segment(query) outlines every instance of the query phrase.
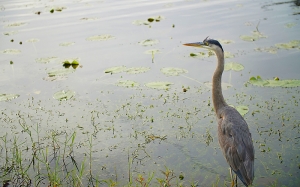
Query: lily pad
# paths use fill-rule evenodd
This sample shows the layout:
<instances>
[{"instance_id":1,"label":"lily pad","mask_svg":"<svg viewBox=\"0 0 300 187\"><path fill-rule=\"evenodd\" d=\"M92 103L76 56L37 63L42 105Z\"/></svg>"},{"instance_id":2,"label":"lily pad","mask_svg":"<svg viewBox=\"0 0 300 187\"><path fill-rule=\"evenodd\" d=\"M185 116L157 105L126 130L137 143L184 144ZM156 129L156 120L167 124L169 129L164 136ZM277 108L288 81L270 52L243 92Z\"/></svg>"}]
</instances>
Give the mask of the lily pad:
<instances>
[{"instance_id":1,"label":"lily pad","mask_svg":"<svg viewBox=\"0 0 300 187\"><path fill-rule=\"evenodd\" d=\"M300 80L279 80L278 78L274 80L264 80L259 76L255 77L251 77L248 82L256 86L269 87L299 87L300 85Z\"/></svg>"},{"instance_id":2,"label":"lily pad","mask_svg":"<svg viewBox=\"0 0 300 187\"><path fill-rule=\"evenodd\" d=\"M165 90L170 88L170 86L174 83L168 82L163 82L157 81L159 82L151 82L146 84L145 86L150 87L148 88L161 89L165 89Z\"/></svg>"},{"instance_id":3,"label":"lily pad","mask_svg":"<svg viewBox=\"0 0 300 187\"><path fill-rule=\"evenodd\" d=\"M257 51L262 52L267 52L272 54L276 54L278 49L278 48L271 46L272 47L260 48L256 48L253 50Z\"/></svg>"},{"instance_id":4,"label":"lily pad","mask_svg":"<svg viewBox=\"0 0 300 187\"><path fill-rule=\"evenodd\" d=\"M228 83L221 83L222 90L226 90L232 87L232 85ZM205 82L204 85L209 88L212 89L212 82Z\"/></svg>"},{"instance_id":5,"label":"lily pad","mask_svg":"<svg viewBox=\"0 0 300 187\"><path fill-rule=\"evenodd\" d=\"M166 75L173 76L179 76L177 75L188 73L188 71L184 69L171 67L167 67L165 68L161 68L160 71Z\"/></svg>"},{"instance_id":6,"label":"lily pad","mask_svg":"<svg viewBox=\"0 0 300 187\"><path fill-rule=\"evenodd\" d=\"M151 49L146 51L143 53L148 54L153 54L151 55L158 53L159 53L161 52L157 49Z\"/></svg>"},{"instance_id":7,"label":"lily pad","mask_svg":"<svg viewBox=\"0 0 300 187\"><path fill-rule=\"evenodd\" d=\"M226 71L231 70L236 71L240 71L244 69L244 66L241 64L233 62L228 62L230 63L225 63L224 71L225 70Z\"/></svg>"},{"instance_id":8,"label":"lily pad","mask_svg":"<svg viewBox=\"0 0 300 187\"><path fill-rule=\"evenodd\" d=\"M22 53L21 52L21 50L15 49L7 49L3 51L0 51L1 53L6 54L12 54L13 55Z\"/></svg>"},{"instance_id":9,"label":"lily pad","mask_svg":"<svg viewBox=\"0 0 300 187\"><path fill-rule=\"evenodd\" d=\"M79 59L77 58L73 58L71 59L66 59L63 61L63 65L79 65Z\"/></svg>"},{"instance_id":10,"label":"lily pad","mask_svg":"<svg viewBox=\"0 0 300 187\"><path fill-rule=\"evenodd\" d=\"M146 39L148 40L144 40L138 43L141 45L146 46L148 46L153 45L159 43L159 41L158 40L150 39Z\"/></svg>"},{"instance_id":11,"label":"lily pad","mask_svg":"<svg viewBox=\"0 0 300 187\"><path fill-rule=\"evenodd\" d=\"M51 70L47 72L49 77L58 76L64 76L74 72L76 71L73 69L53 69L55 70Z\"/></svg>"},{"instance_id":12,"label":"lily pad","mask_svg":"<svg viewBox=\"0 0 300 187\"><path fill-rule=\"evenodd\" d=\"M66 91L63 90L61 91L56 92L53 96L54 99L61 101L65 101L70 99L75 96L75 92L70 90Z\"/></svg>"},{"instance_id":13,"label":"lily pad","mask_svg":"<svg viewBox=\"0 0 300 187\"><path fill-rule=\"evenodd\" d=\"M286 28L291 28L297 25L297 23L288 23L286 24L285 25Z\"/></svg>"},{"instance_id":14,"label":"lily pad","mask_svg":"<svg viewBox=\"0 0 300 187\"><path fill-rule=\"evenodd\" d=\"M0 94L0 101L5 101L14 99L19 97L21 95L15 94Z\"/></svg>"},{"instance_id":15,"label":"lily pad","mask_svg":"<svg viewBox=\"0 0 300 187\"><path fill-rule=\"evenodd\" d=\"M75 44L75 42L62 42L64 43L60 43L59 46L61 46L66 47L71 46Z\"/></svg>"},{"instance_id":16,"label":"lily pad","mask_svg":"<svg viewBox=\"0 0 300 187\"><path fill-rule=\"evenodd\" d=\"M148 67L131 67L133 68L128 68L124 71L126 71L126 73L133 74L143 73L148 71L151 69Z\"/></svg>"},{"instance_id":17,"label":"lily pad","mask_svg":"<svg viewBox=\"0 0 300 187\"><path fill-rule=\"evenodd\" d=\"M12 23L7 25L7 27L17 27L22 26L27 24L23 22L15 22L17 23Z\"/></svg>"},{"instance_id":18,"label":"lily pad","mask_svg":"<svg viewBox=\"0 0 300 187\"><path fill-rule=\"evenodd\" d=\"M136 20L132 22L132 24L137 25L147 25L151 24L147 21L143 20Z\"/></svg>"},{"instance_id":19,"label":"lily pad","mask_svg":"<svg viewBox=\"0 0 300 187\"><path fill-rule=\"evenodd\" d=\"M126 70L127 69L126 66L118 66L110 68L109 68L104 71L105 73L109 73L113 74L122 72Z\"/></svg>"},{"instance_id":20,"label":"lily pad","mask_svg":"<svg viewBox=\"0 0 300 187\"><path fill-rule=\"evenodd\" d=\"M224 58L234 58L236 56L234 55L229 52L225 51L224 54Z\"/></svg>"},{"instance_id":21,"label":"lily pad","mask_svg":"<svg viewBox=\"0 0 300 187\"><path fill-rule=\"evenodd\" d=\"M159 22L165 18L162 16L152 16L154 17L149 17L148 20L148 22L153 22L154 21Z\"/></svg>"},{"instance_id":22,"label":"lily pad","mask_svg":"<svg viewBox=\"0 0 300 187\"><path fill-rule=\"evenodd\" d=\"M276 47L283 49L290 49L299 48L300 46L300 40L293 40L287 43L283 43L275 44Z\"/></svg>"},{"instance_id":23,"label":"lily pad","mask_svg":"<svg viewBox=\"0 0 300 187\"><path fill-rule=\"evenodd\" d=\"M18 33L18 31L12 31L3 33L5 35L10 36Z\"/></svg>"},{"instance_id":24,"label":"lily pad","mask_svg":"<svg viewBox=\"0 0 300 187\"><path fill-rule=\"evenodd\" d=\"M244 105L240 105L240 106L235 107L238 112L243 116L249 112L249 107Z\"/></svg>"},{"instance_id":25,"label":"lily pad","mask_svg":"<svg viewBox=\"0 0 300 187\"><path fill-rule=\"evenodd\" d=\"M190 54L191 57L195 57L206 58L212 56L216 55L215 54L214 52L209 50L210 51L205 52L191 53Z\"/></svg>"},{"instance_id":26,"label":"lily pad","mask_svg":"<svg viewBox=\"0 0 300 187\"><path fill-rule=\"evenodd\" d=\"M235 42L233 40L219 39L217 40L222 44L230 44Z\"/></svg>"},{"instance_id":27,"label":"lily pad","mask_svg":"<svg viewBox=\"0 0 300 187\"><path fill-rule=\"evenodd\" d=\"M93 18L82 18L79 20L88 21L94 21L99 19L95 17Z\"/></svg>"},{"instance_id":28,"label":"lily pad","mask_svg":"<svg viewBox=\"0 0 300 187\"><path fill-rule=\"evenodd\" d=\"M57 59L59 58L55 57L45 57L43 58L36 58L35 61L39 63L44 63L45 64Z\"/></svg>"},{"instance_id":29,"label":"lily pad","mask_svg":"<svg viewBox=\"0 0 300 187\"><path fill-rule=\"evenodd\" d=\"M38 40L40 39L33 38L28 40L25 42L34 43L40 41Z\"/></svg>"},{"instance_id":30,"label":"lily pad","mask_svg":"<svg viewBox=\"0 0 300 187\"><path fill-rule=\"evenodd\" d=\"M248 36L250 35L241 35L240 38L241 39L245 41L255 41L261 38L266 38L268 37L262 34L262 33L257 31L253 31L252 34L253 35Z\"/></svg>"},{"instance_id":31,"label":"lily pad","mask_svg":"<svg viewBox=\"0 0 300 187\"><path fill-rule=\"evenodd\" d=\"M134 81L128 80L121 80L117 83L116 84L117 86L130 87L138 87L139 85L140 84Z\"/></svg>"},{"instance_id":32,"label":"lily pad","mask_svg":"<svg viewBox=\"0 0 300 187\"><path fill-rule=\"evenodd\" d=\"M104 35L97 35L89 37L85 40L90 41L104 41L112 39L116 38L115 37L111 35L107 34L102 34Z\"/></svg>"}]
</instances>

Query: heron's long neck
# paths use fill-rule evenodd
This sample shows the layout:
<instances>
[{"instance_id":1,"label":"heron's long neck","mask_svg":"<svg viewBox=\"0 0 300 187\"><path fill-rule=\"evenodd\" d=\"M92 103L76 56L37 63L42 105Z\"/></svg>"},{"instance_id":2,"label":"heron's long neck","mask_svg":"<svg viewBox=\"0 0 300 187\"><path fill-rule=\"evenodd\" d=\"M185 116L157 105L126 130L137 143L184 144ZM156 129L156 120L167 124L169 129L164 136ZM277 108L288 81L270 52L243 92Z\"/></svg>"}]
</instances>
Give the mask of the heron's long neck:
<instances>
[{"instance_id":1,"label":"heron's long neck","mask_svg":"<svg viewBox=\"0 0 300 187\"><path fill-rule=\"evenodd\" d=\"M214 73L212 83L212 93L213 103L215 110L215 111L217 115L221 108L227 105L223 97L221 85L222 74L224 70L224 55L223 51L219 50L221 51L216 51L217 59L218 62L217 67Z\"/></svg>"}]
</instances>

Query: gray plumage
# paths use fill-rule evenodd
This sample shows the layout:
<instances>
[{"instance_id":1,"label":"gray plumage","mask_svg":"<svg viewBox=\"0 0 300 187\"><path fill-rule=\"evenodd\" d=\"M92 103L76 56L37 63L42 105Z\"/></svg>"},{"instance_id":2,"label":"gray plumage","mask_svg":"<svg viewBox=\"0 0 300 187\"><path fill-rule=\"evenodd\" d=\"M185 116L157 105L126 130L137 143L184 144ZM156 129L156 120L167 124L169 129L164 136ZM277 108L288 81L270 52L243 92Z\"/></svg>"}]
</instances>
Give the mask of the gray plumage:
<instances>
[{"instance_id":1,"label":"gray plumage","mask_svg":"<svg viewBox=\"0 0 300 187\"><path fill-rule=\"evenodd\" d=\"M222 74L224 70L224 53L222 47L218 41L207 38L202 42L183 44L187 46L199 47L209 49L214 51L217 57L218 63L217 67L214 73L212 82L213 84L212 89L212 93L213 103L218 123L218 137L220 146L223 154L227 162L231 168L238 176L245 186L251 185L253 181L254 177L254 149L250 131L246 122L237 110L232 107L228 106L223 97L221 85Z\"/></svg>"}]
</instances>

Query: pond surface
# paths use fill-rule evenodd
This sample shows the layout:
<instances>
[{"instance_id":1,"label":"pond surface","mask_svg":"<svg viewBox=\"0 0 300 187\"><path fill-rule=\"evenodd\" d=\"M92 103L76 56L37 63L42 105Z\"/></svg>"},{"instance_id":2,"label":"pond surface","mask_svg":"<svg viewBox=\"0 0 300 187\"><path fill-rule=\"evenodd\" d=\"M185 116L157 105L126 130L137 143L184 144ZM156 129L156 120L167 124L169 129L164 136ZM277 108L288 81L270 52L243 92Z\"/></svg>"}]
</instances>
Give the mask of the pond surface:
<instances>
[{"instance_id":1,"label":"pond surface","mask_svg":"<svg viewBox=\"0 0 300 187\"><path fill-rule=\"evenodd\" d=\"M0 10L1 33L0 38L0 98L1 152L1 182L13 185L42 186L54 185L71 186L79 185L122 186L136 184L142 186L148 179L151 187L165 184L175 186L231 186L228 167L219 147L217 136L217 125L212 106L210 83L216 64L216 57L198 48L183 47L182 43L197 42L209 37L220 40L228 56L225 61L239 63L239 71L230 70L223 72L224 98L231 105L242 108L246 111L244 116L252 134L255 150L255 175L254 186L300 186L300 146L299 87L257 86L249 82L250 78L259 76L265 80L300 80L300 34L300 9L291 1L268 0L258 1L198 1L194 0L134 1L127 0L117 1L76 0L72 1L1 1ZM166 74L161 68L174 67ZM281 47L290 42L292 47ZM120 65L118 73L115 68ZM159 87L155 89L148 85Z\"/></svg>"}]
</instances>

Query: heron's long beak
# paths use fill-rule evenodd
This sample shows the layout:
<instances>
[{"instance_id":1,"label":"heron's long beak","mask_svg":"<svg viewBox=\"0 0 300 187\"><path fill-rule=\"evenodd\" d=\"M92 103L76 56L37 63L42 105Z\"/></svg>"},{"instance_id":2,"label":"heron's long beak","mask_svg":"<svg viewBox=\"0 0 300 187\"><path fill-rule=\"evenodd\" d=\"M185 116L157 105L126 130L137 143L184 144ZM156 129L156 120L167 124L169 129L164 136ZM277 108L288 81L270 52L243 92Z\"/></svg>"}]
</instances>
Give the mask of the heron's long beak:
<instances>
[{"instance_id":1,"label":"heron's long beak","mask_svg":"<svg viewBox=\"0 0 300 187\"><path fill-rule=\"evenodd\" d=\"M205 46L203 42L198 42L194 43L187 43L182 45L188 46L197 47L204 48L204 46Z\"/></svg>"}]
</instances>

